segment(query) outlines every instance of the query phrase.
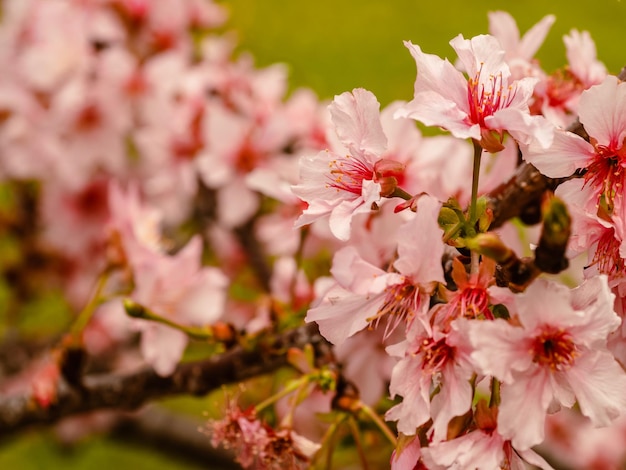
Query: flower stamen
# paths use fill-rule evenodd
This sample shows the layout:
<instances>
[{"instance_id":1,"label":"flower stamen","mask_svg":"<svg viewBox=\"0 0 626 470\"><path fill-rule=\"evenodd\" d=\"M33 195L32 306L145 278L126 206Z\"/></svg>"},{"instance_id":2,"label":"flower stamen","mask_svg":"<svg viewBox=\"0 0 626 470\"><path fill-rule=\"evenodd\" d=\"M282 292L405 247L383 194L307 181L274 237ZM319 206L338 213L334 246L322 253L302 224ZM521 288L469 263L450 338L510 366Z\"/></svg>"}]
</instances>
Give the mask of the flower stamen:
<instances>
[{"instance_id":1,"label":"flower stamen","mask_svg":"<svg viewBox=\"0 0 626 470\"><path fill-rule=\"evenodd\" d=\"M407 279L404 283L395 285L388 288L382 305L376 315L367 319L370 329L376 328L383 317L387 317L387 322L384 334L385 339L402 323L409 323L413 318L418 310L421 303L420 291L419 287L411 283Z\"/></svg>"},{"instance_id":2,"label":"flower stamen","mask_svg":"<svg viewBox=\"0 0 626 470\"><path fill-rule=\"evenodd\" d=\"M545 326L543 330L539 335L535 337L530 351L533 356L533 362L550 368L552 372L565 370L569 368L579 354L577 347L569 333L551 326Z\"/></svg>"},{"instance_id":3,"label":"flower stamen","mask_svg":"<svg viewBox=\"0 0 626 470\"><path fill-rule=\"evenodd\" d=\"M326 187L334 188L338 191L346 191L357 195L361 195L363 182L365 180L374 180L374 172L373 168L363 162L348 155L345 158L335 159L329 162L329 171L330 173Z\"/></svg>"}]
</instances>

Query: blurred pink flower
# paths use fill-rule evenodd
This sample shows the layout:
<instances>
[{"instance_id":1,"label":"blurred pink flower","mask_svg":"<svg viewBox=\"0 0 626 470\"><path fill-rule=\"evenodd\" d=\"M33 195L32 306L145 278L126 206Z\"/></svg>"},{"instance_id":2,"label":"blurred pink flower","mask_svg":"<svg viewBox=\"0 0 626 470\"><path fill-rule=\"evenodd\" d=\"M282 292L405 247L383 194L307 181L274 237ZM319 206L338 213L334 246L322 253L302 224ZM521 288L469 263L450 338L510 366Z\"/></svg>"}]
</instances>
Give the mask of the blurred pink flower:
<instances>
[{"instance_id":1,"label":"blurred pink flower","mask_svg":"<svg viewBox=\"0 0 626 470\"><path fill-rule=\"evenodd\" d=\"M557 18L553 15L547 15L534 25L521 37L519 30L514 18L509 13L502 11L494 11L488 13L489 21L489 31L491 35L497 38L505 52L505 59L511 70L512 78L517 79L529 76L536 76L542 74L534 59L534 55L542 44L551 27Z\"/></svg>"},{"instance_id":2,"label":"blurred pink flower","mask_svg":"<svg viewBox=\"0 0 626 470\"><path fill-rule=\"evenodd\" d=\"M131 297L136 302L151 310L156 314L181 324L199 326L211 324L222 316L226 294L227 279L218 268L201 266L202 241L199 236L193 238L180 252L172 256L155 253L152 258L144 260L141 266L137 267L134 274L135 289ZM188 339L186 334L176 329L151 321L137 320L137 327L142 331L141 348L144 357L154 368L157 373L164 376L171 374L182 355Z\"/></svg>"},{"instance_id":3,"label":"blurred pink flower","mask_svg":"<svg viewBox=\"0 0 626 470\"><path fill-rule=\"evenodd\" d=\"M372 208L380 203L383 196L389 196L393 191L397 182L396 176L404 171L404 165L393 160L382 159L387 147L387 140L382 127L379 112L379 103L371 92L361 89L356 89L351 93L347 93L337 96L329 108L337 135L349 153L345 157L327 150L313 156L300 158L301 183L292 188L294 193L309 205L295 224L297 228L329 215L330 230L339 240L349 240L351 221L354 214L371 212Z\"/></svg>"}]
</instances>

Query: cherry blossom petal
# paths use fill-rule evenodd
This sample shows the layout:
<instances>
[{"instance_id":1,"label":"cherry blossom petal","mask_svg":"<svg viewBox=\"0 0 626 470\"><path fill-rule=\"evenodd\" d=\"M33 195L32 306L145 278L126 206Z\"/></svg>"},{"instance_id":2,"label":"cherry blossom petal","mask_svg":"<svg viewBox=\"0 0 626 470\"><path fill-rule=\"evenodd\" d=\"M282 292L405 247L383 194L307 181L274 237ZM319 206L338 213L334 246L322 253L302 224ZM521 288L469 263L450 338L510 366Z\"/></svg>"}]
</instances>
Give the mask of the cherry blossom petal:
<instances>
[{"instance_id":1,"label":"cherry blossom petal","mask_svg":"<svg viewBox=\"0 0 626 470\"><path fill-rule=\"evenodd\" d=\"M503 11L494 11L492 12L488 12L489 26L489 33L493 36L497 38L504 50L517 52L518 47L520 40L520 33L516 22L512 16L508 13ZM534 55L534 51L530 56Z\"/></svg>"},{"instance_id":2,"label":"cherry blossom petal","mask_svg":"<svg viewBox=\"0 0 626 470\"><path fill-rule=\"evenodd\" d=\"M401 118L409 118L417 120L428 126L438 126L447 129L457 138L469 138L480 139L480 127L478 124L468 125L466 121L468 116L466 112L462 111L455 102L438 93L431 91L423 91L410 102L396 112L395 116Z\"/></svg>"},{"instance_id":3,"label":"cherry blossom petal","mask_svg":"<svg viewBox=\"0 0 626 470\"><path fill-rule=\"evenodd\" d=\"M594 84L601 83L608 73L603 63L597 60L596 46L588 31L580 32L574 28L569 34L562 37L566 47L566 55L571 72L582 81L586 88Z\"/></svg>"},{"instance_id":4,"label":"cherry blossom petal","mask_svg":"<svg viewBox=\"0 0 626 470\"><path fill-rule=\"evenodd\" d=\"M180 331L161 324L151 323L142 328L141 349L143 356L148 363L151 364L157 374L164 377L172 374L181 358L188 341L186 334Z\"/></svg>"},{"instance_id":5,"label":"cherry blossom petal","mask_svg":"<svg viewBox=\"0 0 626 470\"><path fill-rule=\"evenodd\" d=\"M448 441L432 444L422 450L425 462L429 469L443 470L448 469L468 469L489 470L499 468L505 456L503 449L503 439L495 432L489 435L479 430L475 430L461 437Z\"/></svg>"},{"instance_id":6,"label":"cherry blossom petal","mask_svg":"<svg viewBox=\"0 0 626 470\"><path fill-rule=\"evenodd\" d=\"M462 73L455 68L448 60L442 59L436 55L423 53L419 46L413 44L405 40L404 44L409 50L416 62L418 73L414 86L414 94L416 98L419 93L426 91L432 91L441 96L446 96L459 107L465 106L462 110L467 112L467 83Z\"/></svg>"},{"instance_id":7,"label":"cherry blossom petal","mask_svg":"<svg viewBox=\"0 0 626 470\"><path fill-rule=\"evenodd\" d=\"M433 441L445 440L447 434L448 424L453 417L462 415L468 411L472 403L473 390L469 382L472 372L470 369L463 369L450 361L442 372L442 378L441 390L433 399L431 405L431 413L433 417Z\"/></svg>"},{"instance_id":8,"label":"cherry blossom petal","mask_svg":"<svg viewBox=\"0 0 626 470\"><path fill-rule=\"evenodd\" d=\"M574 310L571 304L571 293L570 289L563 285L541 278L532 284L523 294L516 296L515 301L519 312L520 320L526 330L532 332L538 327L545 324L556 325L564 327L584 323L585 312Z\"/></svg>"},{"instance_id":9,"label":"cherry blossom petal","mask_svg":"<svg viewBox=\"0 0 626 470\"><path fill-rule=\"evenodd\" d=\"M530 61L543 43L551 27L557 19L554 15L547 15L530 28L524 35L519 44L518 55L525 58Z\"/></svg>"},{"instance_id":10,"label":"cherry blossom petal","mask_svg":"<svg viewBox=\"0 0 626 470\"><path fill-rule=\"evenodd\" d=\"M614 76L607 76L601 85L594 86L587 90L581 95L579 117L587 132L591 136L599 143L603 145L616 145L620 148L626 136L626 87Z\"/></svg>"},{"instance_id":11,"label":"cherry blossom petal","mask_svg":"<svg viewBox=\"0 0 626 470\"><path fill-rule=\"evenodd\" d=\"M514 379L512 374L514 370L523 371L528 369L532 363L532 357L525 342L527 334L524 329L513 327L504 320L498 319L491 321L470 321L462 319L457 319L458 326L456 329L465 329L468 333L471 343L476 350L471 354L471 358L482 373L494 376L506 383L512 383Z\"/></svg>"},{"instance_id":12,"label":"cherry blossom petal","mask_svg":"<svg viewBox=\"0 0 626 470\"><path fill-rule=\"evenodd\" d=\"M469 76L473 77L480 74L479 78L480 82L488 82L492 77L500 75L503 83L507 83L510 73L508 66L504 61L505 52L500 43L495 37L488 35L479 35L469 39L466 39L460 34L451 40L450 44L456 51L460 60Z\"/></svg>"},{"instance_id":13,"label":"cherry blossom petal","mask_svg":"<svg viewBox=\"0 0 626 470\"><path fill-rule=\"evenodd\" d=\"M441 203L436 199L430 196L424 195L417 201L417 215L399 229L398 258L393 265L401 273L411 277L415 283L445 282L441 262L444 250L444 245L442 241L443 232L437 223Z\"/></svg>"},{"instance_id":14,"label":"cherry blossom petal","mask_svg":"<svg viewBox=\"0 0 626 470\"><path fill-rule=\"evenodd\" d=\"M544 426L547 409L552 399L552 392L549 382L549 373L539 370L534 375L520 375L515 377L514 383L501 387L501 403L498 416L498 430L503 437L512 441L512 445L517 449L525 450L542 442L544 438Z\"/></svg>"},{"instance_id":15,"label":"cherry blossom petal","mask_svg":"<svg viewBox=\"0 0 626 470\"><path fill-rule=\"evenodd\" d=\"M576 366L566 372L567 379L575 393L580 407L583 414L591 419L596 426L607 426L617 417L626 412L626 374L622 368L607 351L590 351L586 354L581 356L576 362Z\"/></svg>"},{"instance_id":16,"label":"cherry blossom petal","mask_svg":"<svg viewBox=\"0 0 626 470\"><path fill-rule=\"evenodd\" d=\"M535 466L544 470L555 470L549 463L545 461L543 457L542 457L531 449L524 450L520 450L516 449L515 451L517 455L523 459L523 461ZM511 467L517 470L521 470L527 466Z\"/></svg>"},{"instance_id":17,"label":"cherry blossom petal","mask_svg":"<svg viewBox=\"0 0 626 470\"><path fill-rule=\"evenodd\" d=\"M536 144L531 144L523 153L525 160L534 165L545 175L552 178L565 177L572 175L576 169L586 167L587 163L595 156L595 152L592 146L578 135L568 132L560 130L556 130L554 134L554 138L550 147L545 149Z\"/></svg>"},{"instance_id":18,"label":"cherry blossom petal","mask_svg":"<svg viewBox=\"0 0 626 470\"><path fill-rule=\"evenodd\" d=\"M374 160L386 150L387 140L381 125L379 111L380 105L373 93L361 88L356 88L352 93L346 92L335 97L333 102L329 107L333 122L340 140L354 155L368 156Z\"/></svg>"},{"instance_id":19,"label":"cherry blossom petal","mask_svg":"<svg viewBox=\"0 0 626 470\"><path fill-rule=\"evenodd\" d=\"M572 290L572 307L578 310L584 310L585 314L579 326L569 329L576 338L578 343L582 343L591 348L606 346L606 340L609 334L618 328L621 322L619 317L613 310L615 295L611 292L606 275L601 275L586 280L579 286Z\"/></svg>"},{"instance_id":20,"label":"cherry blossom petal","mask_svg":"<svg viewBox=\"0 0 626 470\"><path fill-rule=\"evenodd\" d=\"M346 241L350 238L351 230L352 215L359 213L371 211L370 207L366 206L361 199L344 200L332 209L329 219L329 226L333 235L342 241Z\"/></svg>"},{"instance_id":21,"label":"cherry blossom petal","mask_svg":"<svg viewBox=\"0 0 626 470\"><path fill-rule=\"evenodd\" d=\"M179 306L179 314L191 323L202 325L211 324L217 321L221 317L224 312L224 306L226 299L226 289L228 285L228 279L219 269L206 267L196 276L195 285L189 289Z\"/></svg>"},{"instance_id":22,"label":"cherry blossom petal","mask_svg":"<svg viewBox=\"0 0 626 470\"><path fill-rule=\"evenodd\" d=\"M326 295L329 301L309 310L305 319L306 322L317 322L321 333L327 340L336 345L340 345L349 337L367 327L369 323L368 319L376 315L383 299L384 293L370 298L359 295L355 295L339 287L335 287Z\"/></svg>"},{"instance_id":23,"label":"cherry blossom petal","mask_svg":"<svg viewBox=\"0 0 626 470\"><path fill-rule=\"evenodd\" d=\"M546 119L541 116L534 116L521 109L513 107L509 107L500 110L485 119L486 126L495 130L504 129L519 143L528 145L534 142L542 149L549 148L553 141L554 131L552 126Z\"/></svg>"},{"instance_id":24,"label":"cherry blossom petal","mask_svg":"<svg viewBox=\"0 0 626 470\"><path fill-rule=\"evenodd\" d=\"M396 273L387 273L379 268L366 261L360 256L355 246L347 246L337 252L333 258L333 265L331 273L336 281L344 288L354 293L365 295L372 293L380 293L389 285L401 283L404 278Z\"/></svg>"},{"instance_id":25,"label":"cherry blossom petal","mask_svg":"<svg viewBox=\"0 0 626 470\"><path fill-rule=\"evenodd\" d=\"M390 466L391 470L404 470L415 467L421 456L421 445L418 437L416 437L398 453L398 449L394 450L391 459Z\"/></svg>"},{"instance_id":26,"label":"cherry blossom petal","mask_svg":"<svg viewBox=\"0 0 626 470\"><path fill-rule=\"evenodd\" d=\"M430 411L430 393L431 375L424 373L422 359L410 356L397 363L392 372L391 381L389 390L392 398L397 394L403 395L403 401L388 410L384 417L386 421L397 421L397 430L406 435L412 435L416 433L416 428L427 422L431 418Z\"/></svg>"}]
</instances>

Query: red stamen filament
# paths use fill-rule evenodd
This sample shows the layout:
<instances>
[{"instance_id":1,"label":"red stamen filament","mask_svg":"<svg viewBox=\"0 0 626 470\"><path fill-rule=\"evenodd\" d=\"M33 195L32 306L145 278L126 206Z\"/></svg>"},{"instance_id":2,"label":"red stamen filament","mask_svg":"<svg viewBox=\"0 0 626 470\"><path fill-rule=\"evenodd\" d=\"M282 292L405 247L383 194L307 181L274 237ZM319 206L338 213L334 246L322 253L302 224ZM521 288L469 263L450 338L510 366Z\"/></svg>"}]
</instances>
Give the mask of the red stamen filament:
<instances>
[{"instance_id":1,"label":"red stamen filament","mask_svg":"<svg viewBox=\"0 0 626 470\"><path fill-rule=\"evenodd\" d=\"M385 330L384 337L388 337L401 323L408 323L414 316L420 304L420 291L418 287L406 281L405 283L392 286L386 291L386 296L382 305L375 316L367 319L372 329L377 327L382 317L387 317L388 319Z\"/></svg>"},{"instance_id":2,"label":"red stamen filament","mask_svg":"<svg viewBox=\"0 0 626 470\"><path fill-rule=\"evenodd\" d=\"M488 84L481 83L480 79L483 63L474 78L468 78L468 85L467 92L471 122L477 124L484 128L485 126L484 119L499 110L508 107L515 97L516 90L511 84L505 87L502 74L490 75Z\"/></svg>"},{"instance_id":3,"label":"red stamen filament","mask_svg":"<svg viewBox=\"0 0 626 470\"><path fill-rule=\"evenodd\" d=\"M431 373L440 371L444 366L446 362L454 357L454 349L449 346L445 341L445 337L437 341L432 338L425 338L421 343L417 352L422 354L423 361L422 364L423 369Z\"/></svg>"},{"instance_id":4,"label":"red stamen filament","mask_svg":"<svg viewBox=\"0 0 626 470\"><path fill-rule=\"evenodd\" d=\"M345 158L333 160L329 163L330 173L329 182L326 187L336 188L339 191L346 191L358 195L362 195L362 185L364 180L373 180L374 176L373 168L370 167L365 163L348 155Z\"/></svg>"},{"instance_id":5,"label":"red stamen filament","mask_svg":"<svg viewBox=\"0 0 626 470\"><path fill-rule=\"evenodd\" d=\"M606 274L612 279L623 276L626 272L626 268L625 263L619 252L620 244L619 240L615 236L615 232L613 228L604 230L598 241L597 247L590 267L595 265L600 273Z\"/></svg>"},{"instance_id":6,"label":"red stamen filament","mask_svg":"<svg viewBox=\"0 0 626 470\"><path fill-rule=\"evenodd\" d=\"M590 183L595 186L600 187L605 195L608 201L611 202L616 194L623 190L626 177L626 173L624 170L626 166L626 153L624 148L616 149L614 145L609 146L595 145L596 154L592 161L587 167L587 171L585 174L585 184Z\"/></svg>"},{"instance_id":7,"label":"red stamen filament","mask_svg":"<svg viewBox=\"0 0 626 470\"><path fill-rule=\"evenodd\" d=\"M486 290L482 288L473 287L469 287L464 289L460 297L460 312L463 317L470 318L482 318L493 319L493 316L488 308L489 300L489 296Z\"/></svg>"}]
</instances>

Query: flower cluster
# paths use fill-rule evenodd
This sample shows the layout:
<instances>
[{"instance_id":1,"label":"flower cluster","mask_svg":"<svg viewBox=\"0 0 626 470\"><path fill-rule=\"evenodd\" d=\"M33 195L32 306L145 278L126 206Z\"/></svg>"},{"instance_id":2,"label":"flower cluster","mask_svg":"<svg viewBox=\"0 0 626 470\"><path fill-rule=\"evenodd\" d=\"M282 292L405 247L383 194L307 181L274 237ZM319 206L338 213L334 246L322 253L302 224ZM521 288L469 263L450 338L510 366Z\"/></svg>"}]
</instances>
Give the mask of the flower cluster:
<instances>
[{"instance_id":1,"label":"flower cluster","mask_svg":"<svg viewBox=\"0 0 626 470\"><path fill-rule=\"evenodd\" d=\"M406 42L418 68L413 100L396 108L394 116L399 124L410 118L447 131L455 138L471 140L474 150L473 188L469 201L453 191L442 193L428 186L417 170L426 158L440 158L439 167L449 185L459 174L449 170L449 160L462 167L470 158L465 151L438 157L423 155L425 137L409 160L394 160L385 153L385 136L394 134L378 124L378 109L372 96L361 89L336 97L330 109L337 135L347 149L346 158L330 152L301 159L301 182L293 191L309 204L299 225L329 214L331 232L348 243L335 253L329 283L305 319L317 323L323 336L337 346L367 330L382 329L381 343L396 361L390 373L389 395L401 398L385 414L404 438L391 461L392 468L517 468L523 461L544 468L552 467L532 449L544 441L547 416L574 406L595 426L608 426L626 411L626 375L620 326L624 312L624 183L623 179L626 106L626 87L597 62L588 34L575 31L565 37L570 65L558 80L542 71L533 56L555 18L546 17L520 40L514 20L503 11L490 15L490 34L467 39L459 35L450 42L459 57L457 66ZM518 152L549 178L569 179L552 195L545 195L539 218L543 222L532 264L517 257L527 253L507 228L491 230L492 211L478 198L485 193L482 157L502 160ZM541 271L557 273L569 264L566 258L558 269L544 268L542 249L557 246L569 257L588 252L588 263L583 271L570 270L576 284L540 277ZM382 238L373 230L371 221L401 217ZM563 127L577 114L586 134ZM388 204L413 210L391 215ZM353 225L369 213L365 227ZM510 174L497 172L503 184ZM524 278L520 267L534 272ZM549 227L559 218L558 232ZM387 176L377 168L393 169Z\"/></svg>"},{"instance_id":2,"label":"flower cluster","mask_svg":"<svg viewBox=\"0 0 626 470\"><path fill-rule=\"evenodd\" d=\"M216 33L226 20L224 8L208 0L22 0L3 3L0 55L0 168L3 184L13 194L9 208L0 207L0 227L22 254L3 269L16 319L29 309L44 285L61 295L73 315L68 337L39 369L2 386L0 390L22 389L29 382L37 406L50 407L60 380L80 385L80 373L67 370L67 350L94 357L113 372L147 364L162 378L175 373L191 342L202 355L218 354L230 348L281 355L295 376L256 398L261 404L245 410L230 401L223 419L210 422L206 430L212 444L234 450L241 466L257 468L303 468L344 442L345 429L366 461L365 442L375 442L393 469L520 468L526 463L547 469L559 458L558 427L571 422L593 434L596 427L622 426L626 407L626 209L626 85L599 62L589 33L573 30L564 37L568 66L549 75L534 57L555 19L548 15L521 37L511 15L497 11L489 15L489 34L449 41L459 60L454 64L405 42L418 67L413 99L382 106L372 92L358 87L323 104L310 89L288 93L284 66L256 67L249 55L235 55L233 37ZM267 346L267 338L312 323L328 342L318 349ZM624 465L624 455L616 450L607 465ZM534 166L541 173L520 182L521 174ZM442 131L423 135L415 121ZM592 463L599 456L588 450L579 461ZM573 430L566 435L572 442L582 439ZM267 421L260 413L271 406L273 412Z\"/></svg>"}]
</instances>

